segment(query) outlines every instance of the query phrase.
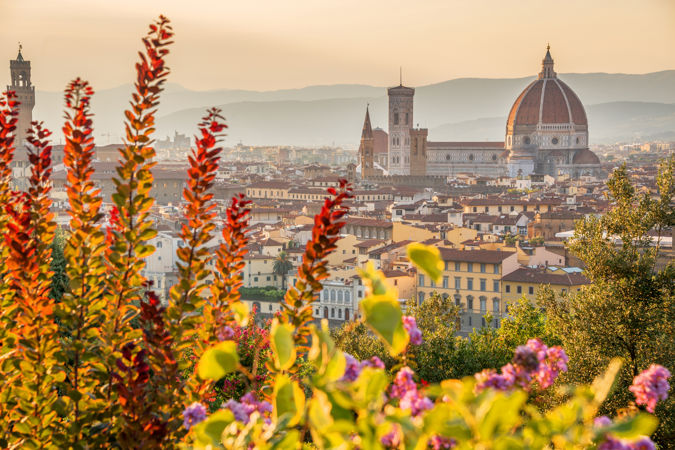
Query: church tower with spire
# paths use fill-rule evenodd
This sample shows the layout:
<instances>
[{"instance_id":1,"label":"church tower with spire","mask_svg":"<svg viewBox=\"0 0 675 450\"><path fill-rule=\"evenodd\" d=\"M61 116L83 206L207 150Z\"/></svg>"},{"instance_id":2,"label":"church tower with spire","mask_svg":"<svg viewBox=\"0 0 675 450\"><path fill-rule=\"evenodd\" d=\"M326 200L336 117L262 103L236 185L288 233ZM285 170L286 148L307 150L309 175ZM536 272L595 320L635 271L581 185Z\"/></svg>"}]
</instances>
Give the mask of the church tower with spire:
<instances>
[{"instance_id":1,"label":"church tower with spire","mask_svg":"<svg viewBox=\"0 0 675 450\"><path fill-rule=\"evenodd\" d=\"M365 180L377 174L377 172L374 166L374 140L372 127L369 112L369 108L367 107L361 138L359 149L359 154L361 169L361 177Z\"/></svg>"},{"instance_id":2,"label":"church tower with spire","mask_svg":"<svg viewBox=\"0 0 675 450\"><path fill-rule=\"evenodd\" d=\"M24 145L27 135L27 131L30 129L32 120L32 113L35 103L35 88L31 82L31 66L30 61L24 60L22 53L22 46L19 44L19 50L16 59L10 61L11 85L7 86L7 89L15 92L17 96L17 100L20 101L15 143L17 147Z\"/></svg>"}]
</instances>

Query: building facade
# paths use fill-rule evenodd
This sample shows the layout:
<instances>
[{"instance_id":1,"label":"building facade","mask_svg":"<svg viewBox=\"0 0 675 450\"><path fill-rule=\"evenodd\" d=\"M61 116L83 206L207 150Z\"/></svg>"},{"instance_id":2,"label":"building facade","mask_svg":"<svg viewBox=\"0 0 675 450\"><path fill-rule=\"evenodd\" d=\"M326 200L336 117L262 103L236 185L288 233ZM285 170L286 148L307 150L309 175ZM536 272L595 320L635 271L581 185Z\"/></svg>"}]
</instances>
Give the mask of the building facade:
<instances>
[{"instance_id":1,"label":"building facade","mask_svg":"<svg viewBox=\"0 0 675 450\"><path fill-rule=\"evenodd\" d=\"M549 48L547 49L538 78L524 89L513 104L507 120L505 142L435 142L427 140L429 130L413 128L413 105L415 89L401 85L388 89L389 111L388 157L386 161L387 166L371 171L373 146L361 145L360 150L362 178L367 179L377 176L418 176L451 177L464 172L487 177L543 175L557 176L566 174L575 177L598 174L601 169L599 159L588 147L588 123L584 108L579 98L568 85L557 78ZM368 127L371 120L367 114Z\"/></svg>"}]
</instances>

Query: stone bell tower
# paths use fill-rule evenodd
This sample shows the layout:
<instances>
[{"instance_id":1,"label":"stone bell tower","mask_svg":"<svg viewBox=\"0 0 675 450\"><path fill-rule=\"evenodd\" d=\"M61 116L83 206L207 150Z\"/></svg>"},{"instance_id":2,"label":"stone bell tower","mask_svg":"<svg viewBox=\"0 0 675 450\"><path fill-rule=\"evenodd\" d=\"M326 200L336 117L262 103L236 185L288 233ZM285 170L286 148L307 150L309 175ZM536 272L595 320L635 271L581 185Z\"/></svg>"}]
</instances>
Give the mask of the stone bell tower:
<instances>
[{"instance_id":1,"label":"stone bell tower","mask_svg":"<svg viewBox=\"0 0 675 450\"><path fill-rule=\"evenodd\" d=\"M30 61L23 60L22 51L22 46L19 44L19 50L16 59L10 61L11 85L7 86L7 89L15 92L20 103L16 133L15 145L18 147L24 145L27 134L27 130L30 129L32 120L32 113L35 103L35 89L31 82L31 68Z\"/></svg>"}]
</instances>

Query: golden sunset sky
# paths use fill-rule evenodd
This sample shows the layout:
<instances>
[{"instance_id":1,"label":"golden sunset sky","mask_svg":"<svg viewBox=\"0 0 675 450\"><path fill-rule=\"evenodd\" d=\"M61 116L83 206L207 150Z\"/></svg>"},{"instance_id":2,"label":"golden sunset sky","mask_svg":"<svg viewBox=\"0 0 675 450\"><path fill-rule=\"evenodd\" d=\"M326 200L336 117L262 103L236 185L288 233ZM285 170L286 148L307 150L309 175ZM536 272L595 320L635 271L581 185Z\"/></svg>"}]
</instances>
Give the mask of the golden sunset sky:
<instances>
[{"instance_id":1,"label":"golden sunset sky","mask_svg":"<svg viewBox=\"0 0 675 450\"><path fill-rule=\"evenodd\" d=\"M135 56L148 23L161 12L172 20L177 39L169 60L172 71L171 81L196 90L221 88L267 90L325 84L356 83L384 86L398 83L399 66L403 66L405 84L418 86L460 77L498 78L536 75L549 41L558 72L603 72L644 73L675 68L675 0L426 0L410 1L388 0L211 0L0 0L0 54L8 69L0 80L9 80L8 60L16 57L19 40L23 45L25 59L32 60L34 85L43 90L60 91L76 74L90 80L98 90L131 82Z\"/></svg>"}]
</instances>

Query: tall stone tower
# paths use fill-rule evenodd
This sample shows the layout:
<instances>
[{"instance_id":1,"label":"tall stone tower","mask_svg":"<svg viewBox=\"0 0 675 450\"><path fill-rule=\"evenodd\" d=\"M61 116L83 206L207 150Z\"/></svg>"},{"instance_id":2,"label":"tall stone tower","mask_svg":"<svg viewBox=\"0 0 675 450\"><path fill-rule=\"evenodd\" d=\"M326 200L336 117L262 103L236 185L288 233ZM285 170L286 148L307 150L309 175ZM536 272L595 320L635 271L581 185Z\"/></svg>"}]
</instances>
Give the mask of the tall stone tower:
<instances>
[{"instance_id":1,"label":"tall stone tower","mask_svg":"<svg viewBox=\"0 0 675 450\"><path fill-rule=\"evenodd\" d=\"M427 156L427 145L428 129L418 129L410 129L410 175L417 176L426 176Z\"/></svg>"},{"instance_id":2,"label":"tall stone tower","mask_svg":"<svg viewBox=\"0 0 675 450\"><path fill-rule=\"evenodd\" d=\"M359 150L360 161L361 165L361 173L362 179L368 179L377 173L374 167L374 138L369 113L369 109L367 107L362 133Z\"/></svg>"},{"instance_id":3,"label":"tall stone tower","mask_svg":"<svg viewBox=\"0 0 675 450\"><path fill-rule=\"evenodd\" d=\"M415 89L403 86L401 79L400 86L388 88L389 108L389 127L388 170L390 175L410 175L410 132L413 122L413 103Z\"/></svg>"},{"instance_id":4,"label":"tall stone tower","mask_svg":"<svg viewBox=\"0 0 675 450\"><path fill-rule=\"evenodd\" d=\"M17 147L22 146L25 142L27 131L30 129L32 120L32 113L35 103L35 89L31 82L31 68L30 61L24 60L21 52L22 48L20 44L17 59L10 61L11 85L7 86L7 90L15 91L19 103L20 101L15 143Z\"/></svg>"}]
</instances>

